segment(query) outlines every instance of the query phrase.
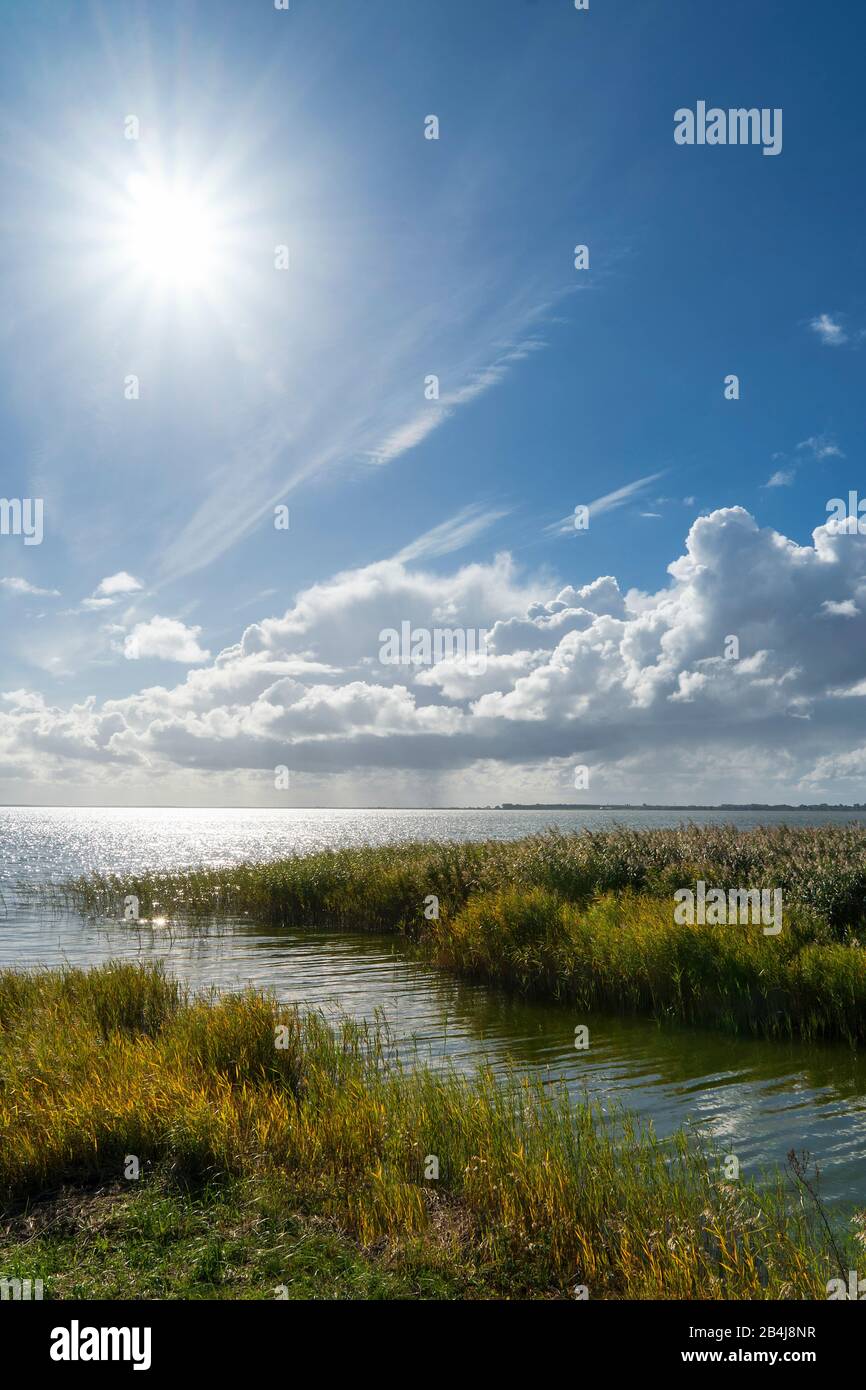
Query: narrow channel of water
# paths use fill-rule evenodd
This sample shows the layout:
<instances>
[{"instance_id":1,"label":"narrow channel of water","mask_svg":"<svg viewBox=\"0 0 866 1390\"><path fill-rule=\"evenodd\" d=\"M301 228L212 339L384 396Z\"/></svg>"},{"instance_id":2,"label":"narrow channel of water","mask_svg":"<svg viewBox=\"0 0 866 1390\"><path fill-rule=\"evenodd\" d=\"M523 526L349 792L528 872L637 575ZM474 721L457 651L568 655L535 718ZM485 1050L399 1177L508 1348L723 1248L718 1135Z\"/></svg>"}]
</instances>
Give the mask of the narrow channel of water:
<instances>
[{"instance_id":1,"label":"narrow channel of water","mask_svg":"<svg viewBox=\"0 0 866 1390\"><path fill-rule=\"evenodd\" d=\"M866 1192L866 1058L843 1047L734 1038L716 1031L657 1024L647 1019L594 1014L580 1017L568 1006L520 1001L496 989L456 980L413 959L402 941L395 937L316 930L269 931L241 921L198 933L82 923L77 916L59 915L17 924L16 960L10 959L0 931L0 965L15 965L37 954L43 964L89 965L114 958L163 959L171 971L195 988L237 989L249 985L274 991L283 1001L371 1020L382 1015L402 1056L440 1065L447 1061L468 1072L485 1063L502 1070L515 1064L564 1083L577 1099L587 1093L607 1106L618 1102L651 1122L661 1136L684 1124L696 1124L741 1161L741 1173L759 1178L768 1167L783 1166L789 1149L808 1150L821 1167L821 1194L833 1203L862 1203ZM586 1023L591 1031L588 1051L574 1049L574 1024Z\"/></svg>"},{"instance_id":2,"label":"narrow channel of water","mask_svg":"<svg viewBox=\"0 0 866 1390\"><path fill-rule=\"evenodd\" d=\"M829 1200L866 1204L866 1060L844 1047L775 1043L615 1016L577 1017L569 1007L523 1003L486 987L458 982L411 959L398 938L315 931L268 932L243 921L200 936L88 924L75 915L44 915L16 886L62 882L76 873L178 868L190 864L223 865L334 846L422 839L514 838L556 824L563 830L583 830L623 822L638 828L679 822L688 817L676 812L327 811L134 808L0 808L0 967L55 966L64 962L84 967L117 957L167 960L167 967L194 987L266 987L287 1001L370 1019L381 1010L404 1057L416 1053L435 1064L447 1058L467 1072L484 1062L503 1069L511 1062L564 1081L575 1097L587 1092L604 1104L622 1103L653 1123L661 1136L690 1121L701 1126L752 1175L783 1164L790 1148L810 1150L822 1169L822 1190ZM845 823L851 813L813 812L699 812L693 818L706 823ZM591 1045L587 1053L574 1050L574 1026L588 1023Z\"/></svg>"}]
</instances>

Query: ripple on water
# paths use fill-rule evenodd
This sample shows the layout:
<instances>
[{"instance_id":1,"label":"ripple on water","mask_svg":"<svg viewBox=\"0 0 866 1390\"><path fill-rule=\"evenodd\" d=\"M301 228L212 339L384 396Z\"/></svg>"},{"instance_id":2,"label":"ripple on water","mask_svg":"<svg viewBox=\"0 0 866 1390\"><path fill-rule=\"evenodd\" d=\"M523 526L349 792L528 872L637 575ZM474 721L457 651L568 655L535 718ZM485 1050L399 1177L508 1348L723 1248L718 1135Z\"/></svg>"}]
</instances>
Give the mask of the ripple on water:
<instances>
[{"instance_id":1,"label":"ripple on water","mask_svg":"<svg viewBox=\"0 0 866 1390\"><path fill-rule=\"evenodd\" d=\"M553 817L539 813L429 812L285 812L0 808L0 885L7 903L0 925L0 966L97 964L114 958L164 960L171 971L195 988L269 988L284 1001L372 1020L378 1012L386 1019L399 1050L440 1065L447 1060L468 1073L485 1063L500 1071L514 1064L564 1083L575 1100L587 1093L605 1105L617 1101L653 1123L660 1136L691 1120L713 1135L723 1152L736 1152L745 1175L783 1164L789 1149L808 1149L822 1166L821 1190L828 1199L862 1202L866 1193L866 1060L844 1048L739 1038L702 1030L658 1026L650 1020L596 1015L577 1018L569 1007L527 1003L479 985L458 981L410 959L396 938L313 931L274 933L240 922L197 936L83 924L75 915L39 916L12 891L16 881L44 882L95 869L172 868L194 863L221 864L338 844L382 843L399 838L508 838L540 828ZM557 818L565 825L608 824L617 817L600 813ZM574 1025L589 1024L591 1047L583 1053L574 1048ZM679 818L652 813L632 819L637 824L672 824Z\"/></svg>"}]
</instances>

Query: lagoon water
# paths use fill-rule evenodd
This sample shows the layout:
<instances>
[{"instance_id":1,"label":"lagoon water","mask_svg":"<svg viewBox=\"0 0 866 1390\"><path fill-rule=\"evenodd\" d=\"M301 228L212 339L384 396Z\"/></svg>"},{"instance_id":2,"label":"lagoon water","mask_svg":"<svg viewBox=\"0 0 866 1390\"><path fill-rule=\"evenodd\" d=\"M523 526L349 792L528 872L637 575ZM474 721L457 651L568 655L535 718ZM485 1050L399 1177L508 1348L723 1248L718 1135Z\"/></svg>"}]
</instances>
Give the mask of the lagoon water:
<instances>
[{"instance_id":1,"label":"lagoon water","mask_svg":"<svg viewBox=\"0 0 866 1390\"><path fill-rule=\"evenodd\" d=\"M513 838L554 823L566 830L622 823L642 827L677 824L687 816L678 812L318 811L68 808L0 808L0 968L68 964L84 966L115 958L157 959L195 988L267 987L287 1002L368 1019L384 1017L400 1055L472 1071L481 1063L532 1070L547 1080L562 1080L576 1097L587 1093L607 1107L619 1102L651 1121L662 1136L681 1124L696 1125L726 1151L738 1154L744 1175L783 1165L789 1149L808 1150L821 1169L820 1191L832 1202L866 1204L866 1058L845 1047L771 1042L611 1015L576 1016L570 1007L522 1002L491 988L455 980L416 961L395 937L316 930L271 931L249 920L226 921L203 933L84 921L76 914L39 910L25 889L83 872L226 864L331 846L419 839ZM850 821L851 813L693 812L690 820L750 825L785 820L802 824ZM591 1047L576 1052L572 1037L577 1022L589 1024Z\"/></svg>"}]
</instances>

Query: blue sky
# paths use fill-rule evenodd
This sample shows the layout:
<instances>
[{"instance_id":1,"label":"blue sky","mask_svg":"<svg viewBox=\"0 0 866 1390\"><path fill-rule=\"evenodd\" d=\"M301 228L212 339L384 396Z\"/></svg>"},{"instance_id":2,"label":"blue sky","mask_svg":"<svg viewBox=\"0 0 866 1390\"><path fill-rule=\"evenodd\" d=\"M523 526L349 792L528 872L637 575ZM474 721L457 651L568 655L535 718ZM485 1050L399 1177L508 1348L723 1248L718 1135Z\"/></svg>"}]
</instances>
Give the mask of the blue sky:
<instances>
[{"instance_id":1,"label":"blue sky","mask_svg":"<svg viewBox=\"0 0 866 1390\"><path fill-rule=\"evenodd\" d=\"M586 800L863 800L866 749L860 746L866 580L862 537L820 538L829 500L859 487L866 313L862 259L864 136L860 70L866 18L850 3L593 0L583 13L568 0L318 0L123 5L54 2L49 13L7 0L0 23L3 210L0 215L2 495L45 500L42 544L0 535L0 604L5 636L0 721L0 798L10 801L405 804L574 799L573 766L592 769ZM377 633L405 621L493 632L490 668L481 674L382 669ZM782 109L784 148L677 146L673 112L696 105ZM192 244L180 269L153 218L154 189L169 220L192 208ZM741 665L715 666L728 633L741 637ZM555 524L593 502L586 532ZM574 245L589 246L590 270L574 270ZM291 768L291 792L274 787L275 766ZM274 529L277 504L290 506L290 530ZM439 404L424 398L428 375L439 376ZM739 376L740 399L724 399L727 374ZM423 138L427 115L439 117L439 139ZM274 247L286 245L290 269L275 269Z\"/></svg>"}]
</instances>

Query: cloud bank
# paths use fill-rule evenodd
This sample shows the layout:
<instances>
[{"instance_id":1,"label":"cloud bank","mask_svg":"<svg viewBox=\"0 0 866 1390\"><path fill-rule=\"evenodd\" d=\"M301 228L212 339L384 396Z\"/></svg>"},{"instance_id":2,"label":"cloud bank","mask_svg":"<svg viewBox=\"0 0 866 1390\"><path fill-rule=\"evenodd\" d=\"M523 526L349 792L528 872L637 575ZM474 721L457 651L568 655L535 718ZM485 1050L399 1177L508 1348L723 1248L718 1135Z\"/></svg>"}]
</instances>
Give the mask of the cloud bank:
<instances>
[{"instance_id":1,"label":"cloud bank","mask_svg":"<svg viewBox=\"0 0 866 1390\"><path fill-rule=\"evenodd\" d=\"M37 690L6 691L0 712L0 770L7 798L27 800L24 787L86 787L103 801L151 799L222 804L488 804L501 800L806 801L862 799L866 754L862 707L866 694L866 537L814 530L811 544L797 544L735 506L697 518L657 592L623 591L613 575L574 585L521 572L507 553L442 574L423 568L427 553L443 555L451 549L437 530L432 543L308 587L283 614L253 624L211 661L199 642L200 630L162 617L137 625L126 640L126 657L157 655L195 666L178 685L149 687L126 697L53 708ZM382 664L379 633L407 621L415 628L486 629L488 655L482 669L454 654L433 666ZM576 764L590 768L589 790L577 796L572 787ZM289 793L273 786L276 766L291 770Z\"/></svg>"}]
</instances>

